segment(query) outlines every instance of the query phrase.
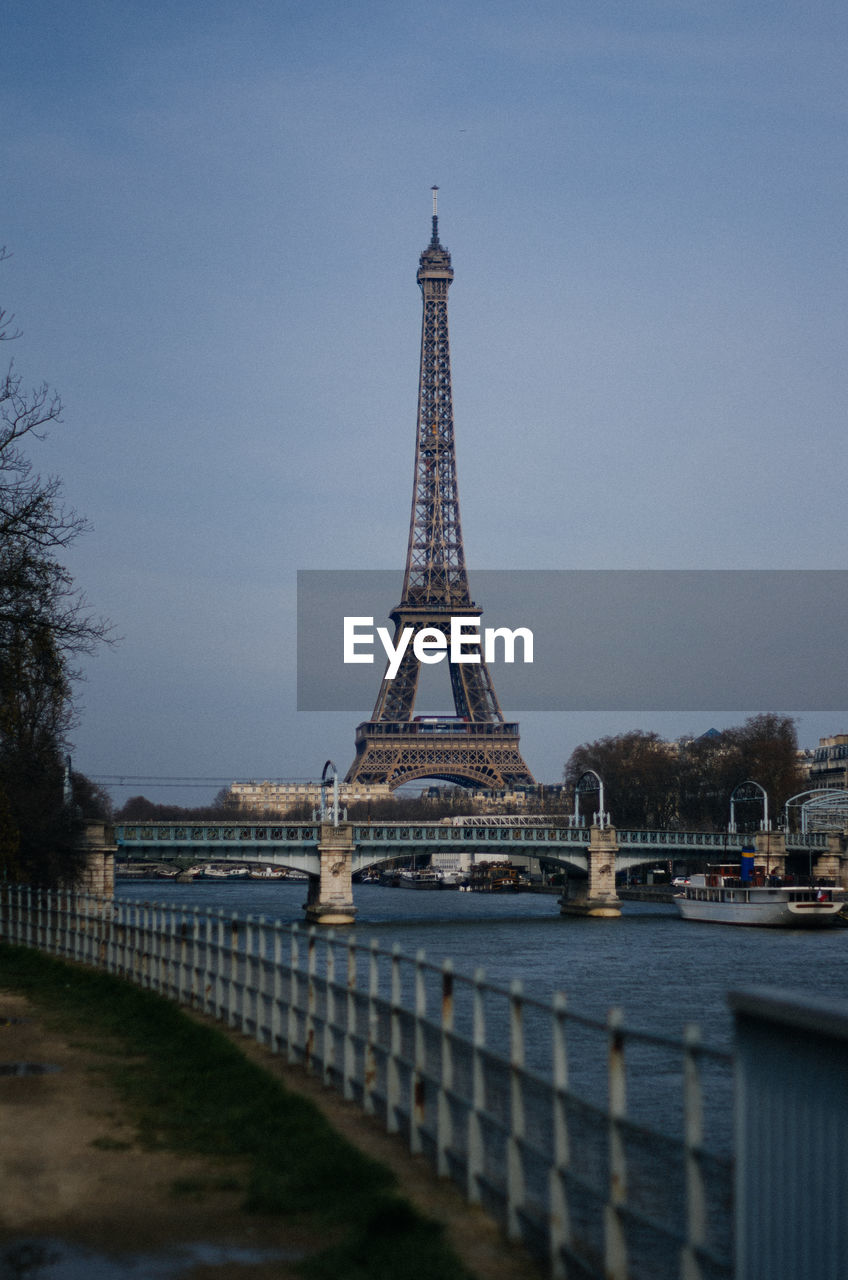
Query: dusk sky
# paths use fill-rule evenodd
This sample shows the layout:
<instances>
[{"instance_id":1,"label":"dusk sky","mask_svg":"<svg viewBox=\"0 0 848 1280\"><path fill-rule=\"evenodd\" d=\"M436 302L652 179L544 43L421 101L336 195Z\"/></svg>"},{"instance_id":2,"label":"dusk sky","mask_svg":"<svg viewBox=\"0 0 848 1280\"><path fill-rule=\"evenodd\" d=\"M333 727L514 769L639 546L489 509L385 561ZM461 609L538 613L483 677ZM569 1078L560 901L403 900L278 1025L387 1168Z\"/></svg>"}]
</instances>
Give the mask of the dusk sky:
<instances>
[{"instance_id":1,"label":"dusk sky","mask_svg":"<svg viewBox=\"0 0 848 1280\"><path fill-rule=\"evenodd\" d=\"M477 569L844 569L846 350L846 6L834 0L776 4L746 0L470 0L466 3L170 0L7 0L0 23L0 106L4 127L0 297L24 335L5 350L28 385L49 381L65 401L65 422L32 452L38 470L63 476L68 500L93 524L67 562L95 609L111 617L122 642L85 664L74 765L91 776L238 779L318 776L327 757L348 769L359 715L296 712L296 570L404 568L412 482L420 328L417 258L430 237L430 187L438 183L441 241L452 251L451 344L459 484L467 563ZM589 738L637 727L677 736L768 710L797 714L802 745L848 728L848 713L746 705L699 713L535 712L521 717L523 756L539 780L556 782L572 749ZM218 789L130 783L111 794L202 804ZM810 617L810 662L822 618Z\"/></svg>"}]
</instances>

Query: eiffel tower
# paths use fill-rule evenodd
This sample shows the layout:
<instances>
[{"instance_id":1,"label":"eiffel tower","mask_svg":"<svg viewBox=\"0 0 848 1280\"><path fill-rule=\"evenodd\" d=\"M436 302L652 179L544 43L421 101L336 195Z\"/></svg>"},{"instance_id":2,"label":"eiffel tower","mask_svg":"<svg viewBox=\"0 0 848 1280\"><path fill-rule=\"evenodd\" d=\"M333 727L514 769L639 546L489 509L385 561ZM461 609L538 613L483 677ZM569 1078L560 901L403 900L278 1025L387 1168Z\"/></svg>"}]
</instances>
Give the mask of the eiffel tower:
<instances>
[{"instance_id":1,"label":"eiffel tower","mask_svg":"<svg viewBox=\"0 0 848 1280\"><path fill-rule=\"evenodd\" d=\"M433 629L449 638L451 617L479 621L481 610L471 601L462 540L456 473L447 305L448 289L453 278L450 254L438 238L437 187L433 188L432 239L420 257L417 281L424 295L413 499L402 601L391 613L395 646L404 627ZM393 788L413 779L429 778L493 789L508 789L534 781L520 753L518 723L505 723L482 652L479 663L448 662L456 716L412 717L421 667L409 644L394 680L384 676L371 719L357 726L356 755L345 779L348 783L386 783Z\"/></svg>"}]
</instances>

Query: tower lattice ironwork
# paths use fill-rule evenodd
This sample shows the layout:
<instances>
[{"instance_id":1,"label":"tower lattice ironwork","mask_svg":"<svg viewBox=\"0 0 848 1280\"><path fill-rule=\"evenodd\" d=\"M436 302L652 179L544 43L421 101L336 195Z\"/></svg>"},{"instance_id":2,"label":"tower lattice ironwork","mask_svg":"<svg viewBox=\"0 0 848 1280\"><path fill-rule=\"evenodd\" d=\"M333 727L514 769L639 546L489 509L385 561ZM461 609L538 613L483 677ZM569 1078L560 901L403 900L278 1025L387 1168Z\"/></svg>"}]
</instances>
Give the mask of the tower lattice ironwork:
<instances>
[{"instance_id":1,"label":"tower lattice ironwork","mask_svg":"<svg viewBox=\"0 0 848 1280\"><path fill-rule=\"evenodd\" d=\"M447 298L453 275L450 254L439 241L437 189L433 188L432 239L420 257L417 279L423 298L423 310L413 498L402 600L390 615L395 628L394 645L405 627L442 632L449 644L451 618L480 619L481 611L471 599L462 540L455 456ZM416 778L432 778L499 789L534 783L520 752L518 724L505 722L482 652L478 663L448 661L455 717L412 718L421 667L410 643L393 680L384 676L371 719L357 726L356 755L346 777L346 782L387 783L393 788Z\"/></svg>"}]
</instances>

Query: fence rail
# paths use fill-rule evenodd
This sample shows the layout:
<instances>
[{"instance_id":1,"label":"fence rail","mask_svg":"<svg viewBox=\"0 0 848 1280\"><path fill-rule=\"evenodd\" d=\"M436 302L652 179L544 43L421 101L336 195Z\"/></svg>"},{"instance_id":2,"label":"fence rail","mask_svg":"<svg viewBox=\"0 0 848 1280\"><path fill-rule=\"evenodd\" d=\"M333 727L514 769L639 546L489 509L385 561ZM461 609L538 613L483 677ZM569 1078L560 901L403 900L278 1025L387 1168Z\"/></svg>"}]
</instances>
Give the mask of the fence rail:
<instances>
[{"instance_id":1,"label":"fence rail","mask_svg":"<svg viewBox=\"0 0 848 1280\"><path fill-rule=\"evenodd\" d=\"M470 1202L480 1204L516 1239L547 1264L554 1279L713 1280L732 1275L731 1056L702 1044L696 1027L688 1028L682 1041L627 1028L618 1009L603 1022L571 1010L562 993L547 1002L531 998L516 981L507 989L488 983L482 969L469 976L455 972L449 959L438 964L356 939L253 917L4 886L0 888L0 938L108 971L218 1019L310 1071L405 1138L412 1152L426 1156L438 1173L458 1181Z\"/></svg>"}]
</instances>

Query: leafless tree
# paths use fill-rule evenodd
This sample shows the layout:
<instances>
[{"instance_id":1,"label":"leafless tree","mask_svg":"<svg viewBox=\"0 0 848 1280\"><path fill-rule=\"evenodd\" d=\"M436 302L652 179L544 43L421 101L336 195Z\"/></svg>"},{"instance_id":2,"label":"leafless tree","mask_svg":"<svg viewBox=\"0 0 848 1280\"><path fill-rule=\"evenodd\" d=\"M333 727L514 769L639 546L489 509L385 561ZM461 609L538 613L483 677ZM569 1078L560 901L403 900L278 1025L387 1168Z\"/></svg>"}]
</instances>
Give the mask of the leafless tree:
<instances>
[{"instance_id":1,"label":"leafless tree","mask_svg":"<svg viewBox=\"0 0 848 1280\"><path fill-rule=\"evenodd\" d=\"M0 871L38 883L54 882L72 869L77 852L73 817L63 809L62 758L73 719L72 682L78 675L72 662L113 639L110 623L94 614L59 557L88 526L84 518L65 503L61 479L39 474L29 455L30 447L44 440L49 427L62 422L62 399L45 383L27 391L11 360L5 374L0 376ZM20 337L9 314L0 307L0 343ZM8 257L5 249L0 249L0 263Z\"/></svg>"}]
</instances>

